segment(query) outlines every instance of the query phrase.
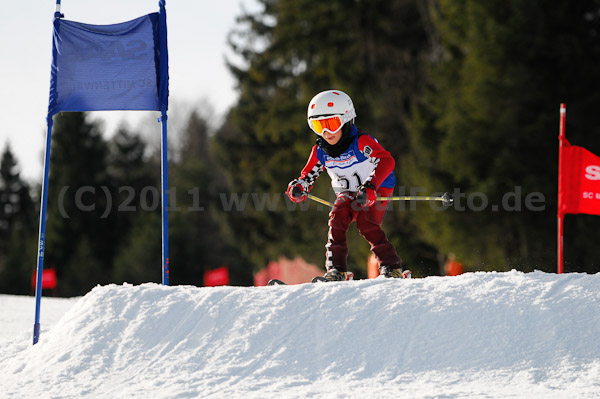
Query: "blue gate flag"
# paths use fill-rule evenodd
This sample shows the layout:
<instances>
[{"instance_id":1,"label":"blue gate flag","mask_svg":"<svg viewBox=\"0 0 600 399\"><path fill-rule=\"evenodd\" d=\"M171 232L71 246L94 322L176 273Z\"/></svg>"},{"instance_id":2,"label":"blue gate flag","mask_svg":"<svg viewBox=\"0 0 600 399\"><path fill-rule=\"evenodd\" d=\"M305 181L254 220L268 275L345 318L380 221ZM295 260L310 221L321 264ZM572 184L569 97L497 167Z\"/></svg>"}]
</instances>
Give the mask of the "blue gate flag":
<instances>
[{"instance_id":1,"label":"blue gate flag","mask_svg":"<svg viewBox=\"0 0 600 399\"><path fill-rule=\"evenodd\" d=\"M167 153L168 61L165 0L159 0L159 11L127 22L111 25L93 25L64 20L60 10L60 0L56 0L56 8L54 24L49 107L48 108L44 168L40 212L36 293L36 306L33 339L34 346L38 341L40 333L40 317L48 190L53 116L60 111L145 110L161 112L160 121L162 125L161 156L162 221L163 285L169 285L168 216L168 164Z\"/></svg>"},{"instance_id":2,"label":"blue gate flag","mask_svg":"<svg viewBox=\"0 0 600 399\"><path fill-rule=\"evenodd\" d=\"M50 95L48 113L49 118L61 111L141 110L167 111L168 106L168 61L165 0L159 1L160 11L127 22L110 25L93 25L56 18L54 22Z\"/></svg>"}]
</instances>

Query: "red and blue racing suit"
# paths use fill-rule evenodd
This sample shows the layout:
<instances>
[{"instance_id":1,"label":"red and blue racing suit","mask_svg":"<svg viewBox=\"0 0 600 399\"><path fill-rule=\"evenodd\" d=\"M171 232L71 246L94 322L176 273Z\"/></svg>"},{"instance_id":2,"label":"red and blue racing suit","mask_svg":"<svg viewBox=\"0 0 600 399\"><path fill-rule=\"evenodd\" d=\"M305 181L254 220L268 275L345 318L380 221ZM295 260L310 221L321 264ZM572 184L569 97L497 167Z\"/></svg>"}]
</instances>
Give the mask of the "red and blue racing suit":
<instances>
[{"instance_id":1,"label":"red and blue racing suit","mask_svg":"<svg viewBox=\"0 0 600 399\"><path fill-rule=\"evenodd\" d=\"M313 147L307 163L301 173L300 177L310 189L323 170L327 170L331 178L331 184L337 196L334 206L329 215L329 229L326 247L326 269L335 268L341 272L347 272L347 262L348 250L346 238L349 225L356 220L358 231L371 245L371 250L376 257L380 265L395 268L401 267L401 260L392 244L388 239L381 226L387 205L387 201L378 201L370 207L361 207L353 201L360 186L369 181L375 188L379 197L386 197L392 194L396 181L393 171L395 164L393 157L371 136L358 131L353 125L349 135L354 138L346 150L337 157L330 156L317 144Z\"/></svg>"}]
</instances>

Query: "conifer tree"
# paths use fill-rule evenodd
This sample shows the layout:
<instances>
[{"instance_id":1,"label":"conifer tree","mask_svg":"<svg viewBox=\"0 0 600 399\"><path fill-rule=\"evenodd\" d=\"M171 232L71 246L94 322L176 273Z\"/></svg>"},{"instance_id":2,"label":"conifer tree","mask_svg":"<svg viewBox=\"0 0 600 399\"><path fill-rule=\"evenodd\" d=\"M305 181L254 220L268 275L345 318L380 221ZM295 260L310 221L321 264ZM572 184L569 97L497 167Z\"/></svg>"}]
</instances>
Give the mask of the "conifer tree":
<instances>
[{"instance_id":1,"label":"conifer tree","mask_svg":"<svg viewBox=\"0 0 600 399\"><path fill-rule=\"evenodd\" d=\"M172 276L176 284L185 282L202 285L204 271L225 265L229 268L231 284L242 285L252 285L251 270L236 241L231 238L229 226L224 218L220 195L225 191L224 174L213 155L211 133L205 117L194 111L190 115L181 136L181 153L173 175L173 179L177 192L177 210L172 213L171 243L173 250L172 262L177 267Z\"/></svg>"},{"instance_id":2,"label":"conifer tree","mask_svg":"<svg viewBox=\"0 0 600 399\"><path fill-rule=\"evenodd\" d=\"M17 160L7 144L0 158L0 292L16 294L25 294L30 292L31 273L34 269L34 256L36 249L35 226L36 210L31 195L29 185L21 179Z\"/></svg>"},{"instance_id":3,"label":"conifer tree","mask_svg":"<svg viewBox=\"0 0 600 399\"><path fill-rule=\"evenodd\" d=\"M429 77L430 91L423 97L412 118L411 151L403 165L412 183L432 187L453 187L460 191L462 206L441 213L422 208L415 220L427 241L439 246L444 253L453 252L474 269L555 270L555 251L557 144L556 140L559 102L567 102L576 110L575 123L586 128L586 145L599 149L599 141L588 132L599 129L597 112L584 113L598 98L598 69L590 67L597 64L600 53L595 37L599 27L599 1L566 2L558 1L509 2L474 0L439 0L431 10L435 31L432 37L440 50L432 59ZM526 196L535 194L544 199L528 208L525 203Z\"/></svg>"},{"instance_id":4,"label":"conifer tree","mask_svg":"<svg viewBox=\"0 0 600 399\"><path fill-rule=\"evenodd\" d=\"M107 244L114 233L109 217L104 216L109 200L101 188L108 186L107 153L107 144L101 135L101 131L95 123L87 121L85 113L69 112L55 116L51 154L45 256L45 267L55 267L57 271L59 294L67 296L86 294L94 285L109 283L114 253L112 247Z\"/></svg>"}]
</instances>

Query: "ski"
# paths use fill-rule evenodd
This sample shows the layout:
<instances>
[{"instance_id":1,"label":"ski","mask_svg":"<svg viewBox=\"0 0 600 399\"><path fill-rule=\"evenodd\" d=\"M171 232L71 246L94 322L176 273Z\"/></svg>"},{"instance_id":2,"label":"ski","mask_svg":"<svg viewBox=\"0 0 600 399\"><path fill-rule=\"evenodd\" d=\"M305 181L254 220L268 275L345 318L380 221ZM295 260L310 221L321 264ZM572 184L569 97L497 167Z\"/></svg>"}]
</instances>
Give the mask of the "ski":
<instances>
[{"instance_id":1,"label":"ski","mask_svg":"<svg viewBox=\"0 0 600 399\"><path fill-rule=\"evenodd\" d=\"M272 279L268 281L267 286L282 285L288 285L288 284L281 280L277 279ZM312 279L311 283L327 282L331 282L332 281L328 280L323 276L317 276ZM405 270L402 274L402 279L410 279L412 278L412 274L410 270ZM348 272L347 279L346 281L353 280L353 274L352 272Z\"/></svg>"},{"instance_id":2,"label":"ski","mask_svg":"<svg viewBox=\"0 0 600 399\"><path fill-rule=\"evenodd\" d=\"M282 285L288 285L288 284L281 280L277 279L272 279L268 281L267 286ZM313 278L311 282L311 283L324 282L328 282L328 280L321 276L316 276L318 277Z\"/></svg>"},{"instance_id":3,"label":"ski","mask_svg":"<svg viewBox=\"0 0 600 399\"><path fill-rule=\"evenodd\" d=\"M323 276L317 276L313 278L311 282L313 283L324 282L336 282L334 281L328 280ZM410 279L412 276L412 272L409 270L405 270L402 274L402 279ZM348 272L347 279L346 281L353 280L353 274L352 272Z\"/></svg>"},{"instance_id":4,"label":"ski","mask_svg":"<svg viewBox=\"0 0 600 399\"><path fill-rule=\"evenodd\" d=\"M288 284L281 280L277 279L272 279L268 281L267 286L284 285L288 285ZM327 282L328 280L321 276L316 276L318 277L313 278L311 282L311 283L322 282Z\"/></svg>"}]
</instances>

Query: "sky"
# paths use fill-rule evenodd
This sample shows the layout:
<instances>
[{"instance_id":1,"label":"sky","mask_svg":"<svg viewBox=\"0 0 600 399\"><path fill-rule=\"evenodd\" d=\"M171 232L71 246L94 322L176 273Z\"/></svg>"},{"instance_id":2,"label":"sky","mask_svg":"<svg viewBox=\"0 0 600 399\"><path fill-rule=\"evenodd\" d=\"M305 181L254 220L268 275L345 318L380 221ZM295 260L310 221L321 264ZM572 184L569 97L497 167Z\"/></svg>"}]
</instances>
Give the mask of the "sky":
<instances>
[{"instance_id":1,"label":"sky","mask_svg":"<svg viewBox=\"0 0 600 399\"><path fill-rule=\"evenodd\" d=\"M41 183L49 90L53 15L56 7L55 1L44 1L22 0L3 3L3 21L0 25L0 47L2 51L2 61L0 65L0 149L2 153L8 142L17 158L22 177L33 183ZM227 0L216 2L212 0L166 0L170 77L169 122L178 114L178 107L185 108L206 106L217 121L236 100L235 82L225 64L225 57L235 60L235 56L229 49L226 43L228 33L235 25L235 18L242 13L242 7L250 11L261 9L255 0ZM127 21L158 10L158 0L63 0L61 5L65 19L92 24L111 24ZM124 112L106 111L91 113L90 118L104 121L105 133L108 138L122 121L134 129L144 121L154 117L155 112L135 111Z\"/></svg>"},{"instance_id":2,"label":"sky","mask_svg":"<svg viewBox=\"0 0 600 399\"><path fill-rule=\"evenodd\" d=\"M599 336L600 275L513 272L466 273L455 277L433 277L409 279L378 279L268 287L223 287L165 286L157 284L98 286L81 298L43 298L41 306L41 331L39 343L32 345L34 297L0 295L0 391L6 399L52 398L73 399L235 398L254 399L336 398L451 399L477 398L498 399L588 399L600 397L600 351Z\"/></svg>"}]
</instances>

